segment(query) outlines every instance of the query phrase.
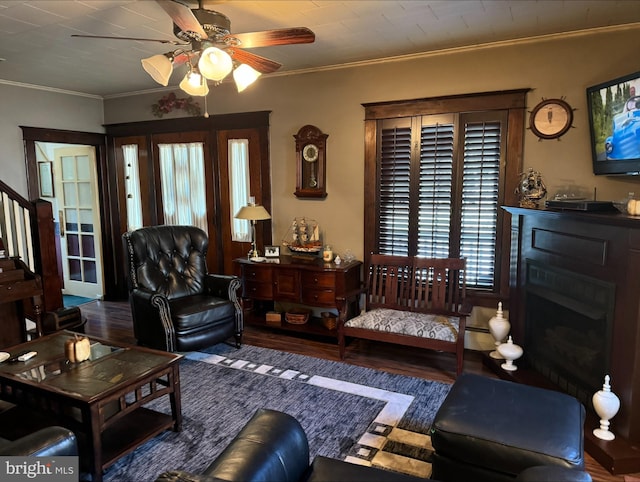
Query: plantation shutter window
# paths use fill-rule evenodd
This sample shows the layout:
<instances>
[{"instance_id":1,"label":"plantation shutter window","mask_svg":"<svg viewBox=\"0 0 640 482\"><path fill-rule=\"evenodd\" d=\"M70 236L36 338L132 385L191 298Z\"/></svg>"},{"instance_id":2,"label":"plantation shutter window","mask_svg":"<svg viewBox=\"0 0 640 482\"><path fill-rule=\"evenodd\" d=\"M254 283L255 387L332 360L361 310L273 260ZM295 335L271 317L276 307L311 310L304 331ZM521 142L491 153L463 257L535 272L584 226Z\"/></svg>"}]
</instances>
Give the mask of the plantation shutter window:
<instances>
[{"instance_id":1,"label":"plantation shutter window","mask_svg":"<svg viewBox=\"0 0 640 482\"><path fill-rule=\"evenodd\" d=\"M383 254L407 256L408 252L410 213L410 179L411 157L411 125L396 125L382 130L380 161L380 180L379 189L380 197L379 220L379 252Z\"/></svg>"},{"instance_id":2,"label":"plantation shutter window","mask_svg":"<svg viewBox=\"0 0 640 482\"><path fill-rule=\"evenodd\" d=\"M419 214L417 226L417 249L413 252L421 257L436 258L444 258L449 256L450 231L452 208L451 196L453 181L454 124L450 121L446 123L440 123L427 117L421 120L430 124L421 126L419 172L417 207Z\"/></svg>"},{"instance_id":3,"label":"plantation shutter window","mask_svg":"<svg viewBox=\"0 0 640 482\"><path fill-rule=\"evenodd\" d=\"M524 92L495 95L495 109L482 93L478 99L471 95L451 98L451 110L447 111L448 103L439 98L433 102L428 99L385 104L372 104L366 114L365 139L372 139L365 147L365 253L426 257L430 258L463 257L467 260L467 286L472 292L504 295L508 290L508 251L502 246L510 241L501 206L508 200L516 201L508 192L514 190L521 167L513 160L519 160L524 128ZM508 153L507 145L514 148ZM483 108L470 108L478 104Z\"/></svg>"}]
</instances>

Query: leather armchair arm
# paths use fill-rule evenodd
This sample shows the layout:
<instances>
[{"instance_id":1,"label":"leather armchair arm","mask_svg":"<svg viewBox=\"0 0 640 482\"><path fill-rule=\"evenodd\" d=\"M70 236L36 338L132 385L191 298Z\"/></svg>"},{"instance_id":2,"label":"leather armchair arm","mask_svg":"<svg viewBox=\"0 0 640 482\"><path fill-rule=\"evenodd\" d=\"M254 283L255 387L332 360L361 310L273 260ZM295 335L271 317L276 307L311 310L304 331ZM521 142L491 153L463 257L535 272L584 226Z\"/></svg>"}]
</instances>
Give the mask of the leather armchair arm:
<instances>
[{"instance_id":1,"label":"leather armchair arm","mask_svg":"<svg viewBox=\"0 0 640 482\"><path fill-rule=\"evenodd\" d=\"M204 282L207 293L220 298L232 300L232 297L237 297L236 291L240 286L240 284L233 283L240 280L237 276L229 275L213 274L209 274L205 275Z\"/></svg>"},{"instance_id":2,"label":"leather armchair arm","mask_svg":"<svg viewBox=\"0 0 640 482\"><path fill-rule=\"evenodd\" d=\"M176 342L175 335L175 331L171 317L171 312L168 298L161 294L144 289L137 288L130 291L130 302L131 302L135 336L139 341L152 340L157 340L168 351L175 351Z\"/></svg>"},{"instance_id":3,"label":"leather armchair arm","mask_svg":"<svg viewBox=\"0 0 640 482\"><path fill-rule=\"evenodd\" d=\"M223 299L227 299L233 303L235 310L236 332L240 334L243 332L243 309L240 300L238 296L238 292L242 285L240 278L233 275L207 274L204 279L206 289L209 294Z\"/></svg>"},{"instance_id":4,"label":"leather armchair arm","mask_svg":"<svg viewBox=\"0 0 640 482\"><path fill-rule=\"evenodd\" d=\"M0 453L5 456L78 456L77 441L74 433L65 428L57 426L50 426L8 443L0 448Z\"/></svg>"}]
</instances>

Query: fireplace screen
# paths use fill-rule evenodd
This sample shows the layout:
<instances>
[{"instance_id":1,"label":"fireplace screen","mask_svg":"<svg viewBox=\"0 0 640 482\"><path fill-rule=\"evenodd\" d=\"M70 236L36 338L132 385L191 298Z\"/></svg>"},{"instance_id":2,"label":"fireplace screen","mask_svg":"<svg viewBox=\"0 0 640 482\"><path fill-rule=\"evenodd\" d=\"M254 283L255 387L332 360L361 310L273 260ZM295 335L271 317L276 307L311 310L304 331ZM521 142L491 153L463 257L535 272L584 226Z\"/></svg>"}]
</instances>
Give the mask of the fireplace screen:
<instances>
[{"instance_id":1,"label":"fireplace screen","mask_svg":"<svg viewBox=\"0 0 640 482\"><path fill-rule=\"evenodd\" d=\"M601 386L604 376L609 370L611 329L612 324L615 289L614 285L567 271L530 262L527 267L527 299L525 356L531 366L552 382L587 405L591 405L591 396Z\"/></svg>"}]
</instances>

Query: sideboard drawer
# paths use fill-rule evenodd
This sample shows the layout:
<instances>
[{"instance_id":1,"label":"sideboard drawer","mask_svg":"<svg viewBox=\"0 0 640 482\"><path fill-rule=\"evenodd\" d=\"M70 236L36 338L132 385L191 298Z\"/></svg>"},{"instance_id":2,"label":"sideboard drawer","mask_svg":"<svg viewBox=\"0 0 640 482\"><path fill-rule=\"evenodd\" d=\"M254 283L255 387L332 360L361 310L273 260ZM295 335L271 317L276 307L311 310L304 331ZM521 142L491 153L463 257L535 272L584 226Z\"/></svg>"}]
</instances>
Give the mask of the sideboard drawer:
<instances>
[{"instance_id":1,"label":"sideboard drawer","mask_svg":"<svg viewBox=\"0 0 640 482\"><path fill-rule=\"evenodd\" d=\"M243 296L247 302L245 306L245 323L261 325L274 325L285 331L300 332L333 336L337 337L337 330L328 328L323 324L321 319L313 316L303 325L290 324L277 317L269 317L270 311L286 311L289 307L285 304L290 303L320 308L323 312L329 309L336 310L341 320L345 320L359 313L359 288L361 284L361 261L354 261L337 265L333 263L325 263L322 259L300 260L290 256L281 256L274 263L255 263L245 258L239 258L234 261L243 283Z\"/></svg>"},{"instance_id":2,"label":"sideboard drawer","mask_svg":"<svg viewBox=\"0 0 640 482\"><path fill-rule=\"evenodd\" d=\"M273 298L273 283L268 282L268 283L246 280L248 281L245 281L243 297L268 300L270 300Z\"/></svg>"},{"instance_id":3,"label":"sideboard drawer","mask_svg":"<svg viewBox=\"0 0 640 482\"><path fill-rule=\"evenodd\" d=\"M328 305L332 306L335 305L335 291L332 289L319 290L313 289L304 289L302 295L302 303L312 305Z\"/></svg>"},{"instance_id":4,"label":"sideboard drawer","mask_svg":"<svg viewBox=\"0 0 640 482\"><path fill-rule=\"evenodd\" d=\"M320 272L303 272L302 275L302 280L303 290L321 288L334 288L336 284L335 278L335 274L331 272L324 273Z\"/></svg>"},{"instance_id":5,"label":"sideboard drawer","mask_svg":"<svg viewBox=\"0 0 640 482\"><path fill-rule=\"evenodd\" d=\"M245 281L249 281L266 282L270 283L273 281L272 276L272 269L268 266L256 266L252 265L243 267L244 277Z\"/></svg>"}]
</instances>

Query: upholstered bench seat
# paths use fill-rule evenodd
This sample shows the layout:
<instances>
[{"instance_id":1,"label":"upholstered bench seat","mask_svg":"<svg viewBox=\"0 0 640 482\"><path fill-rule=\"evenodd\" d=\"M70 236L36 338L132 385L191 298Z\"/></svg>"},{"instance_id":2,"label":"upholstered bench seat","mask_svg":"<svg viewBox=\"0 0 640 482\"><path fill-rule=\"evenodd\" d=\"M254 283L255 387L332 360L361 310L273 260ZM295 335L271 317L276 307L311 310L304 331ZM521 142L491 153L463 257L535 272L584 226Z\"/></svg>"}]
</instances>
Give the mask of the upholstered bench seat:
<instances>
[{"instance_id":1,"label":"upholstered bench seat","mask_svg":"<svg viewBox=\"0 0 640 482\"><path fill-rule=\"evenodd\" d=\"M382 308L378 308L364 313L345 322L346 327L365 329L417 337L456 342L458 335L460 321L458 317L450 317L439 315Z\"/></svg>"}]
</instances>

